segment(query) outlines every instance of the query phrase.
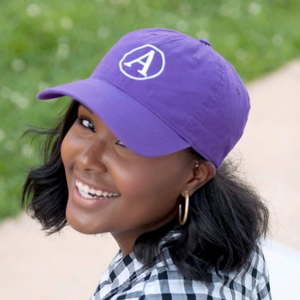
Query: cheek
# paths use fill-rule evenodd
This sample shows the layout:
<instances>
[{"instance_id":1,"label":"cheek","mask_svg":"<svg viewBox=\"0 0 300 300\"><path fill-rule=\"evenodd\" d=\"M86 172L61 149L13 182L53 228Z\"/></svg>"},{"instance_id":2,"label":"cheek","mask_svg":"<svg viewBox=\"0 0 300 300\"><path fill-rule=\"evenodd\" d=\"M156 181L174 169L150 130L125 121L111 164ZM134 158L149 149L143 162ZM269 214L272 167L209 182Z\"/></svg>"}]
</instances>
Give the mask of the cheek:
<instances>
[{"instance_id":1,"label":"cheek","mask_svg":"<svg viewBox=\"0 0 300 300\"><path fill-rule=\"evenodd\" d=\"M72 169L76 155L76 148L73 141L71 129L69 131L63 140L61 146L61 157L64 168L68 186L70 185L70 178Z\"/></svg>"},{"instance_id":2,"label":"cheek","mask_svg":"<svg viewBox=\"0 0 300 300\"><path fill-rule=\"evenodd\" d=\"M75 155L76 149L77 149L74 137L74 132L73 134L72 126L71 128L66 135L63 140L61 146L61 155L62 161L66 170L68 167L72 162L72 160Z\"/></svg>"},{"instance_id":3,"label":"cheek","mask_svg":"<svg viewBox=\"0 0 300 300\"><path fill-rule=\"evenodd\" d=\"M118 188L123 195L134 201L136 205L145 205L148 207L157 207L165 205L163 204L174 205L177 203L178 196L183 192L184 186L182 178L178 173L177 170L159 169L154 166L147 165L141 168L137 167L136 168L128 167L118 171L118 176L114 176L112 177L117 178L115 182Z\"/></svg>"}]
</instances>

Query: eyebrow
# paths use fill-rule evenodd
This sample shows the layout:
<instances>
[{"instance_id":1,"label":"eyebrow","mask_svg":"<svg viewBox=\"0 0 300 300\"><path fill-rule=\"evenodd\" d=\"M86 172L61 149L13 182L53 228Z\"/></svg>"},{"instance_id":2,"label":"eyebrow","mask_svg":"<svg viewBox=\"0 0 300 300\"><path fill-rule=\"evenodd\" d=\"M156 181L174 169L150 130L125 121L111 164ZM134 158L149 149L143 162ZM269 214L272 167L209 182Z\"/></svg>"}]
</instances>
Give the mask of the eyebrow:
<instances>
[{"instance_id":1,"label":"eyebrow","mask_svg":"<svg viewBox=\"0 0 300 300\"><path fill-rule=\"evenodd\" d=\"M84 105L80 103L79 104L79 108L81 106L87 110L92 114L94 115L94 113L88 108Z\"/></svg>"}]
</instances>

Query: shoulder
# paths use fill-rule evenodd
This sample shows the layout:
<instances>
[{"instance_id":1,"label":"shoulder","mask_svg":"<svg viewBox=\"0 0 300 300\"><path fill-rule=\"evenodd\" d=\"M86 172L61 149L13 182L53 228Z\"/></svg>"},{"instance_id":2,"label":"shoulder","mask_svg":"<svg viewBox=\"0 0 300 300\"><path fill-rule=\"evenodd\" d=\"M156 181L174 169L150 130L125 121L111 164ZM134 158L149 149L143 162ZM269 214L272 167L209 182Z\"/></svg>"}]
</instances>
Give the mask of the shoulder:
<instances>
[{"instance_id":1,"label":"shoulder","mask_svg":"<svg viewBox=\"0 0 300 300\"><path fill-rule=\"evenodd\" d=\"M252 255L247 269L239 273L225 273L217 274L212 271L211 282L204 282L193 280L186 280L166 252L166 259L167 265L162 261L157 261L154 265L135 276L124 286L110 299L118 300L122 299L141 300L204 300L202 299L216 300L229 299L234 300L238 299L249 300L261 299L262 300L271 300L269 285L268 273L262 251L259 243Z\"/></svg>"},{"instance_id":2,"label":"shoulder","mask_svg":"<svg viewBox=\"0 0 300 300\"><path fill-rule=\"evenodd\" d=\"M169 300L206 299L208 292L204 285L199 282L188 280L184 278L179 270L173 265L168 265L168 267L164 266L156 266L147 271L139 276L134 283L126 293L126 298L121 298L119 299L152 300ZM202 285L202 288L198 285ZM211 300L215 300L212 297Z\"/></svg>"},{"instance_id":3,"label":"shoulder","mask_svg":"<svg viewBox=\"0 0 300 300\"><path fill-rule=\"evenodd\" d=\"M269 275L267 267L260 243L257 243L251 255L248 265L242 270L238 273L227 273L213 274L213 278L212 283L207 285L212 289L211 295L216 298L211 299L233 299L258 300L256 299L265 300L271 300L271 297L269 281Z\"/></svg>"},{"instance_id":4,"label":"shoulder","mask_svg":"<svg viewBox=\"0 0 300 300\"><path fill-rule=\"evenodd\" d=\"M250 261L247 269L243 270L239 273L225 273L217 274L212 272L211 282L204 282L185 279L181 273L168 257L168 268L161 262L155 265L144 279L143 294L143 299L151 300L168 299L172 300L191 299L199 300L204 299L216 300L227 299L242 299L246 300L255 299L271 300L269 281L269 276L268 271L260 243L258 243L252 253Z\"/></svg>"},{"instance_id":5,"label":"shoulder","mask_svg":"<svg viewBox=\"0 0 300 300\"><path fill-rule=\"evenodd\" d=\"M255 299L271 299L270 287L269 280L269 273L268 269L262 249L262 246L260 242L258 242L255 247L254 251L252 253L249 267L243 276L246 279L248 279L248 282L251 282L250 288L252 288L252 293L256 295Z\"/></svg>"}]
</instances>

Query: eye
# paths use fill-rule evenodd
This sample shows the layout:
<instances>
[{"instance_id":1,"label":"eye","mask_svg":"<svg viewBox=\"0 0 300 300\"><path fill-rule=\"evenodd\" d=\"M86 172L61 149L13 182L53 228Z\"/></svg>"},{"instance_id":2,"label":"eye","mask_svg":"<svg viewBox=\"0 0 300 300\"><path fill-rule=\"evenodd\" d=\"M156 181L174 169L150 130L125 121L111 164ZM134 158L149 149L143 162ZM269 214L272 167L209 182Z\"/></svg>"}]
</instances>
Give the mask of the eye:
<instances>
[{"instance_id":1,"label":"eye","mask_svg":"<svg viewBox=\"0 0 300 300\"><path fill-rule=\"evenodd\" d=\"M124 144L119 140L115 142L115 144L120 146L126 148L125 144Z\"/></svg>"},{"instance_id":2,"label":"eye","mask_svg":"<svg viewBox=\"0 0 300 300\"><path fill-rule=\"evenodd\" d=\"M77 118L77 120L80 126L82 126L82 127L90 130L94 132L95 132L95 128L93 124L88 118L81 116Z\"/></svg>"}]
</instances>

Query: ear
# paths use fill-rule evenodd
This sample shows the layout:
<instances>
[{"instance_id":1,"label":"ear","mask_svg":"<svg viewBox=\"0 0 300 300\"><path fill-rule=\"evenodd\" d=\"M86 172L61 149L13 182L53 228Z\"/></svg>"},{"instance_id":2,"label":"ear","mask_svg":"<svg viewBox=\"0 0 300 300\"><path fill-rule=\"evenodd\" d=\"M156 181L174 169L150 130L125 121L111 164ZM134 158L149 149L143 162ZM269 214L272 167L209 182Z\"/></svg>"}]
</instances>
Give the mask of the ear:
<instances>
[{"instance_id":1,"label":"ear","mask_svg":"<svg viewBox=\"0 0 300 300\"><path fill-rule=\"evenodd\" d=\"M207 161L202 160L194 166L192 171L193 175L191 179L187 182L187 186L186 189L189 193L189 195L191 195L197 190L204 185L213 178L214 178L216 173L216 169L214 165L211 163ZM185 190L184 192L183 190L182 195L184 197Z\"/></svg>"}]
</instances>

